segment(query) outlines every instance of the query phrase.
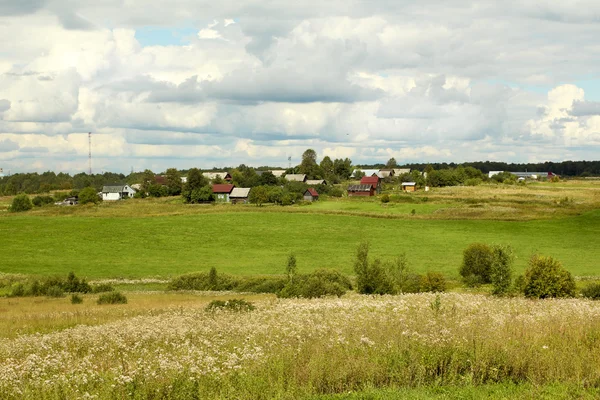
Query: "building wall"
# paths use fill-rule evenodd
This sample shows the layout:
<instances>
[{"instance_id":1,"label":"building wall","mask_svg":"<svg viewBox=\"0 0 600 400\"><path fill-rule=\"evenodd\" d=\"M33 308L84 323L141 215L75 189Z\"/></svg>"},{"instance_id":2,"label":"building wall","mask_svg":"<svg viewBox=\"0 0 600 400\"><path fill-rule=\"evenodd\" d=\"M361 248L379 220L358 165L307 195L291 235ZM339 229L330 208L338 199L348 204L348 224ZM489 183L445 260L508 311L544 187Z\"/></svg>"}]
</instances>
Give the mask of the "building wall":
<instances>
[{"instance_id":1,"label":"building wall","mask_svg":"<svg viewBox=\"0 0 600 400\"><path fill-rule=\"evenodd\" d=\"M313 195L304 195L304 201L308 201L312 202L314 200L312 196Z\"/></svg>"},{"instance_id":2,"label":"building wall","mask_svg":"<svg viewBox=\"0 0 600 400\"><path fill-rule=\"evenodd\" d=\"M102 199L105 201L109 201L120 200L120 194L118 193L102 193Z\"/></svg>"},{"instance_id":3,"label":"building wall","mask_svg":"<svg viewBox=\"0 0 600 400\"><path fill-rule=\"evenodd\" d=\"M216 193L215 196L215 201L218 202L226 203L230 201L229 198L229 194L225 193Z\"/></svg>"},{"instance_id":4,"label":"building wall","mask_svg":"<svg viewBox=\"0 0 600 400\"><path fill-rule=\"evenodd\" d=\"M370 197L368 196L373 196L373 190L369 191L371 192L348 192L348 196L365 196Z\"/></svg>"},{"instance_id":5,"label":"building wall","mask_svg":"<svg viewBox=\"0 0 600 400\"><path fill-rule=\"evenodd\" d=\"M409 192L414 192L416 190L415 186L404 186L403 189L404 191Z\"/></svg>"}]
</instances>

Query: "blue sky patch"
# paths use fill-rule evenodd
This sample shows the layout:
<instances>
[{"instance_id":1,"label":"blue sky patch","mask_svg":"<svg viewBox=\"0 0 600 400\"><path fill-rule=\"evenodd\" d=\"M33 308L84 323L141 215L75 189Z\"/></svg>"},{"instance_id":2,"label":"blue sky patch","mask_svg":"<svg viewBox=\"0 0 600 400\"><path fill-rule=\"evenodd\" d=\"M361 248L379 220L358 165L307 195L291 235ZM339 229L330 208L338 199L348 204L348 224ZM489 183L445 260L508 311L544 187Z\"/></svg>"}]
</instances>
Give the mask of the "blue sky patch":
<instances>
[{"instance_id":1,"label":"blue sky patch","mask_svg":"<svg viewBox=\"0 0 600 400\"><path fill-rule=\"evenodd\" d=\"M157 27L149 26L136 29L135 37L142 46L168 46L172 45L176 46L180 46L189 44L189 37L193 36L197 34L198 29L190 27L181 28L167 27Z\"/></svg>"}]
</instances>

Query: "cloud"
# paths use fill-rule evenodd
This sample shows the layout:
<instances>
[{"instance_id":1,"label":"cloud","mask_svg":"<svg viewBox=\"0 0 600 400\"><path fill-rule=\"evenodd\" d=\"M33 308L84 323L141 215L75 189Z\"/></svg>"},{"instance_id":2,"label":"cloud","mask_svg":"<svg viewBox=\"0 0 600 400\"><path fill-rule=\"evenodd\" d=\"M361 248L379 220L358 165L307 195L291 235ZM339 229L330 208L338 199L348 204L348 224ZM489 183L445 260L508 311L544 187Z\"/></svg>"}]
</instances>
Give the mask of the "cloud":
<instances>
[{"instance_id":1,"label":"cloud","mask_svg":"<svg viewBox=\"0 0 600 400\"><path fill-rule=\"evenodd\" d=\"M19 148L19 144L9 139L3 139L5 140L0 140L0 152L8 152L12 151L20 149Z\"/></svg>"},{"instance_id":2,"label":"cloud","mask_svg":"<svg viewBox=\"0 0 600 400\"><path fill-rule=\"evenodd\" d=\"M31 160L19 161L34 154L40 169L86 168L87 132L93 132L99 168L129 170L131 158L142 168L157 167L242 163L262 165L287 165L287 154L298 157L309 146L323 155L350 157L356 162L385 162L391 155L402 161L460 161L502 156L508 161L548 157L593 158L599 153L600 93L593 91L597 77L589 75L600 62L598 47L600 5L590 0L578 4L550 2L505 2L461 0L450 2L427 0L420 2L389 1L355 2L304 0L290 3L246 2L217 2L182 0L169 7L157 0L107 1L93 3L62 0L0 3L0 36L12 39L3 43L0 61L0 138L20 147L4 153L3 166L14 170L32 168ZM158 35L180 35L174 40L137 40L151 29Z\"/></svg>"}]
</instances>

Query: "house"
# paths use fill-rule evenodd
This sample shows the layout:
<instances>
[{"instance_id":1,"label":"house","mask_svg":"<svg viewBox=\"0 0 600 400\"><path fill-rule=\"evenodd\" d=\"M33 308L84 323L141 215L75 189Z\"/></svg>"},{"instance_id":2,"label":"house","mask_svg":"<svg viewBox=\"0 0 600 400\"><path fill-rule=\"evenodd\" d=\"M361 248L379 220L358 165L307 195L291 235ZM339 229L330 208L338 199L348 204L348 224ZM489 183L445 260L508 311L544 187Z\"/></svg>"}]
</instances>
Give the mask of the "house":
<instances>
[{"instance_id":1,"label":"house","mask_svg":"<svg viewBox=\"0 0 600 400\"><path fill-rule=\"evenodd\" d=\"M354 169L351 175L351 178L356 178L359 171L365 174L363 175L365 176L371 176L375 175L376 176L378 174L379 170L375 169Z\"/></svg>"},{"instance_id":2,"label":"house","mask_svg":"<svg viewBox=\"0 0 600 400\"><path fill-rule=\"evenodd\" d=\"M303 182L306 182L307 179L305 174L289 174L284 176L287 181Z\"/></svg>"},{"instance_id":3,"label":"house","mask_svg":"<svg viewBox=\"0 0 600 400\"><path fill-rule=\"evenodd\" d=\"M404 174L408 174L412 171L411 170L410 168L394 168L393 170L394 172L394 176L399 176Z\"/></svg>"},{"instance_id":4,"label":"house","mask_svg":"<svg viewBox=\"0 0 600 400\"><path fill-rule=\"evenodd\" d=\"M279 178L285 175L286 170L272 170L270 171L275 177Z\"/></svg>"},{"instance_id":5,"label":"house","mask_svg":"<svg viewBox=\"0 0 600 400\"><path fill-rule=\"evenodd\" d=\"M402 182L401 186L401 190L404 191L408 192L412 192L416 191L416 183L414 182Z\"/></svg>"},{"instance_id":6,"label":"house","mask_svg":"<svg viewBox=\"0 0 600 400\"><path fill-rule=\"evenodd\" d=\"M232 204L235 204L240 203L244 204L248 203L248 199L251 188L240 188L234 187L230 194L229 193L229 198Z\"/></svg>"},{"instance_id":7,"label":"house","mask_svg":"<svg viewBox=\"0 0 600 400\"><path fill-rule=\"evenodd\" d=\"M183 176L182 178L181 176L181 182L185 184L186 182L187 184L187 176Z\"/></svg>"},{"instance_id":8,"label":"house","mask_svg":"<svg viewBox=\"0 0 600 400\"><path fill-rule=\"evenodd\" d=\"M216 180L218 176L219 177L223 180L227 181L231 181L232 179L231 175L228 172L224 171L218 171L216 172L203 172L202 175L211 181Z\"/></svg>"},{"instance_id":9,"label":"house","mask_svg":"<svg viewBox=\"0 0 600 400\"><path fill-rule=\"evenodd\" d=\"M360 184L363 185L368 184L372 185L376 193L379 194L381 191L381 181L379 177L377 176L363 176L365 177L361 178Z\"/></svg>"},{"instance_id":10,"label":"house","mask_svg":"<svg viewBox=\"0 0 600 400\"><path fill-rule=\"evenodd\" d=\"M306 180L306 184L309 185L327 185L327 182L325 180L321 179L322 180Z\"/></svg>"},{"instance_id":11,"label":"house","mask_svg":"<svg viewBox=\"0 0 600 400\"><path fill-rule=\"evenodd\" d=\"M103 186L102 193L102 199L105 201L109 201L120 200L126 198L132 198L136 192L136 190L126 184L110 184Z\"/></svg>"},{"instance_id":12,"label":"house","mask_svg":"<svg viewBox=\"0 0 600 400\"><path fill-rule=\"evenodd\" d=\"M375 192L375 190L373 186L369 184L361 184L359 185L350 185L347 190L348 196L374 196Z\"/></svg>"},{"instance_id":13,"label":"house","mask_svg":"<svg viewBox=\"0 0 600 400\"><path fill-rule=\"evenodd\" d=\"M381 179L389 178L394 176L395 174L394 170L392 169L382 169L378 171L377 176Z\"/></svg>"},{"instance_id":14,"label":"house","mask_svg":"<svg viewBox=\"0 0 600 400\"><path fill-rule=\"evenodd\" d=\"M218 202L230 202L230 196L235 186L232 184L213 184L213 193L215 196L215 201Z\"/></svg>"},{"instance_id":15,"label":"house","mask_svg":"<svg viewBox=\"0 0 600 400\"><path fill-rule=\"evenodd\" d=\"M319 199L319 195L317 191L316 190L312 188L308 188L304 193L303 197L304 201L308 201L310 202L315 201Z\"/></svg>"}]
</instances>

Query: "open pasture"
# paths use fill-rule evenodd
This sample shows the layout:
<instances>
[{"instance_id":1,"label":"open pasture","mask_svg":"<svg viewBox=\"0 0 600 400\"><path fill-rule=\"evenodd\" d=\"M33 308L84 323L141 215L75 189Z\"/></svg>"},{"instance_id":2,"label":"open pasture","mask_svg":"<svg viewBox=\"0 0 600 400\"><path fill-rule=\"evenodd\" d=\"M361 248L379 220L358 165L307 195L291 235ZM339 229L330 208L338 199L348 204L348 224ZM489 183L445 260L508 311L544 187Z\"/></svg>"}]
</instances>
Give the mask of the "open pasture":
<instances>
[{"instance_id":1,"label":"open pasture","mask_svg":"<svg viewBox=\"0 0 600 400\"><path fill-rule=\"evenodd\" d=\"M576 392L582 398L594 398L600 385L600 303L586 300L558 300L532 301L521 298L501 299L478 295L452 294L425 294L373 297L350 295L340 299L300 300L255 299L256 311L238 313L226 311L208 312L203 309L209 297L200 294L164 295L139 293L125 306L96 306L89 297L80 305L69 304L67 299L41 299L33 311L27 302L12 303L13 299L0 299L0 308L14 315L31 311L29 334L9 335L0 340L0 397L7 399L70 398L229 398L250 399L293 398L365 398L348 394L365 390L375 398L425 398L434 393L477 394L494 398L531 398L547 393L566 398ZM83 316L80 324L72 326L74 313ZM48 326L48 319L56 319L55 326Z\"/></svg>"},{"instance_id":2,"label":"open pasture","mask_svg":"<svg viewBox=\"0 0 600 400\"><path fill-rule=\"evenodd\" d=\"M533 184L525 186L497 186L442 188L425 193L392 195L393 202L382 205L378 199L328 199L312 205L290 207L239 205L183 205L178 198L131 200L97 206L45 207L22 214L5 213L0 218L0 246L1 272L44 275L65 274L71 271L88 279L117 278L169 277L193 271L205 271L214 266L221 272L237 274L283 274L286 256L291 252L296 253L300 272L307 272L321 267L334 268L350 275L355 249L360 241L369 240L373 256L388 260L406 252L414 272L439 271L450 277L456 277L463 249L472 242L509 244L515 249L517 273L523 271L530 256L535 252L556 257L576 276L599 275L600 248L597 243L600 236L600 186L595 182L567 182L558 184ZM513 218L500 218L514 208Z\"/></svg>"}]
</instances>

